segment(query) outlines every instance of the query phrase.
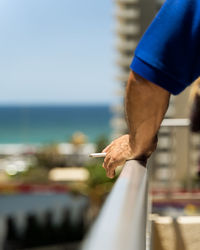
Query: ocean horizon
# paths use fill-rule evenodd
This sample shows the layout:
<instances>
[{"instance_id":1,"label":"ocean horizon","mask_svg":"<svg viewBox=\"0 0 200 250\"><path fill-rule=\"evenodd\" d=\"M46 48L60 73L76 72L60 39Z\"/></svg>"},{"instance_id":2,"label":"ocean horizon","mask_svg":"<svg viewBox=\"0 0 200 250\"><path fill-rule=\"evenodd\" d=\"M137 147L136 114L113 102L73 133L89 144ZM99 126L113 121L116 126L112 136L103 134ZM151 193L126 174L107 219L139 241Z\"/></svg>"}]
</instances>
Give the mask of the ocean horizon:
<instances>
[{"instance_id":1,"label":"ocean horizon","mask_svg":"<svg viewBox=\"0 0 200 250\"><path fill-rule=\"evenodd\" d=\"M95 142L99 136L103 135L109 137L111 133L110 121L112 116L110 105L93 105L83 104L85 105L76 104L62 105L57 104L53 105L0 105L0 144L16 143L31 144L56 143L68 142L73 134L76 132L83 132L87 137L89 142Z\"/></svg>"}]
</instances>

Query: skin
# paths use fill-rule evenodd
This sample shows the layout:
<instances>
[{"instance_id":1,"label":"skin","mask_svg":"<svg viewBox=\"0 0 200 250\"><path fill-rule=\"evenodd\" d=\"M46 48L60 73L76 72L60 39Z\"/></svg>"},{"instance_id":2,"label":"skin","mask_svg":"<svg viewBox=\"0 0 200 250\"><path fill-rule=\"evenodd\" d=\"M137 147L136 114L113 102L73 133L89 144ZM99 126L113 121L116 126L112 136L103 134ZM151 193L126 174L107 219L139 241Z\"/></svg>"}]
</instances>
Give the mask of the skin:
<instances>
[{"instance_id":1,"label":"skin","mask_svg":"<svg viewBox=\"0 0 200 250\"><path fill-rule=\"evenodd\" d=\"M131 70L126 88L125 103L125 109L129 133L124 135L113 141L101 152L106 152L106 156L104 160L103 167L105 168L107 176L112 179L115 175L115 170L117 166L125 165L124 164L126 160L135 159L146 161L148 158L156 148L157 144L157 134L161 123L168 108L170 96L170 93L164 89L147 80L132 71Z\"/></svg>"}]
</instances>

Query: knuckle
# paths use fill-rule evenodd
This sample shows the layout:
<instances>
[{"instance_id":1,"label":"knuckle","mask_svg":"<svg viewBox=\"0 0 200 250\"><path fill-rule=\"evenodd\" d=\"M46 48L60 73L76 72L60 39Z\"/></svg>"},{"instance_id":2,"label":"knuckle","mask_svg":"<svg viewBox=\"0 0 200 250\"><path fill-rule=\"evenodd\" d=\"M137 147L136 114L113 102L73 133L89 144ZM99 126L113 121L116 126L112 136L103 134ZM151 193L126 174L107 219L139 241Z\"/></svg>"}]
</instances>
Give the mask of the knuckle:
<instances>
[{"instance_id":1,"label":"knuckle","mask_svg":"<svg viewBox=\"0 0 200 250\"><path fill-rule=\"evenodd\" d=\"M108 167L107 164L104 164L104 167L107 171Z\"/></svg>"},{"instance_id":2,"label":"knuckle","mask_svg":"<svg viewBox=\"0 0 200 250\"><path fill-rule=\"evenodd\" d=\"M113 155L112 158L112 162L118 162L119 158L118 155Z\"/></svg>"},{"instance_id":3,"label":"knuckle","mask_svg":"<svg viewBox=\"0 0 200 250\"><path fill-rule=\"evenodd\" d=\"M116 162L117 161L117 157L115 156L112 157L112 162Z\"/></svg>"},{"instance_id":4,"label":"knuckle","mask_svg":"<svg viewBox=\"0 0 200 250\"><path fill-rule=\"evenodd\" d=\"M110 160L111 159L111 155L109 154L107 154L105 158L105 160Z\"/></svg>"},{"instance_id":5,"label":"knuckle","mask_svg":"<svg viewBox=\"0 0 200 250\"><path fill-rule=\"evenodd\" d=\"M112 171L114 168L115 170L116 164L115 162L111 162L109 167Z\"/></svg>"}]
</instances>

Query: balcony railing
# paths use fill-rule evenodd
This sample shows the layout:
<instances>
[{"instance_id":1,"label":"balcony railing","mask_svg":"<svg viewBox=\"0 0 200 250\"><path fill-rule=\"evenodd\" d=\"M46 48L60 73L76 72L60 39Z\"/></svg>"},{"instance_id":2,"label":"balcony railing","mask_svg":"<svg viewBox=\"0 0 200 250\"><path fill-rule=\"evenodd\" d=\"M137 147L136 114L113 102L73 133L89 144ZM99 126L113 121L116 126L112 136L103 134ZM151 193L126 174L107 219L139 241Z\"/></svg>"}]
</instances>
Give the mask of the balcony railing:
<instances>
[{"instance_id":1,"label":"balcony railing","mask_svg":"<svg viewBox=\"0 0 200 250\"><path fill-rule=\"evenodd\" d=\"M130 4L139 3L139 0L115 0L116 3L123 4Z\"/></svg>"},{"instance_id":2,"label":"balcony railing","mask_svg":"<svg viewBox=\"0 0 200 250\"><path fill-rule=\"evenodd\" d=\"M147 192L148 174L148 169L146 168L144 163L134 160L128 160L125 164L121 173L112 191L108 197L100 213L100 214L83 244L82 250L123 250L144 250L149 249L149 242L146 241L147 209L148 191ZM190 123L188 119L164 119L161 126L174 128L179 127L188 127Z\"/></svg>"},{"instance_id":3,"label":"balcony railing","mask_svg":"<svg viewBox=\"0 0 200 250\"><path fill-rule=\"evenodd\" d=\"M116 28L116 32L120 35L125 36L123 35L137 36L137 38L140 34L141 30L140 31L140 26L136 24L125 24L119 23Z\"/></svg>"},{"instance_id":4,"label":"balcony railing","mask_svg":"<svg viewBox=\"0 0 200 250\"><path fill-rule=\"evenodd\" d=\"M83 245L82 250L123 250L121 249L128 250L134 249L141 250L146 250L146 226L147 204L147 170L144 164L138 161L131 160L126 162L122 171L111 193L107 199L98 217Z\"/></svg>"},{"instance_id":5,"label":"balcony railing","mask_svg":"<svg viewBox=\"0 0 200 250\"><path fill-rule=\"evenodd\" d=\"M118 8L115 13L116 17L122 19L126 19L130 20L128 19L134 20L139 18L140 16L140 11L137 9L124 9Z\"/></svg>"}]
</instances>

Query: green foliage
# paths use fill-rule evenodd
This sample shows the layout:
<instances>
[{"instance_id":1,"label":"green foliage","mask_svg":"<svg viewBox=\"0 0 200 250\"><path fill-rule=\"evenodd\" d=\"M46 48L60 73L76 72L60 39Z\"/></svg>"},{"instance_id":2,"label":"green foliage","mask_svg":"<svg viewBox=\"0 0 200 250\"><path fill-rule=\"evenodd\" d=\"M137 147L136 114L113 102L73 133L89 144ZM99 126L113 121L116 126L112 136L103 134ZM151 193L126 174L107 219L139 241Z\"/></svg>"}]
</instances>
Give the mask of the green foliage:
<instances>
[{"instance_id":1,"label":"green foliage","mask_svg":"<svg viewBox=\"0 0 200 250\"><path fill-rule=\"evenodd\" d=\"M31 166L33 167L29 167L27 171L19 173L14 176L10 177L14 180L19 181L25 183L47 183L49 182L48 177L48 169L43 167L35 166Z\"/></svg>"},{"instance_id":2,"label":"green foliage","mask_svg":"<svg viewBox=\"0 0 200 250\"><path fill-rule=\"evenodd\" d=\"M102 152L102 151L109 143L108 137L104 135L102 135L98 137L95 143L96 143L96 152Z\"/></svg>"},{"instance_id":3,"label":"green foliage","mask_svg":"<svg viewBox=\"0 0 200 250\"><path fill-rule=\"evenodd\" d=\"M96 159L93 161L88 165L86 167L88 170L90 174L90 177L88 183L90 187L92 187L96 186L100 184L110 183L114 183L117 177L116 177L112 179L108 178L106 175L105 169L102 166L103 161L98 159Z\"/></svg>"},{"instance_id":4,"label":"green foliage","mask_svg":"<svg viewBox=\"0 0 200 250\"><path fill-rule=\"evenodd\" d=\"M53 168L53 167L57 166L60 158L60 155L58 154L57 145L55 144L51 144L43 147L40 151L41 152L36 153L35 156L37 159L37 164L39 167L43 167L49 169Z\"/></svg>"}]
</instances>

